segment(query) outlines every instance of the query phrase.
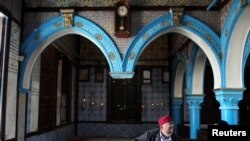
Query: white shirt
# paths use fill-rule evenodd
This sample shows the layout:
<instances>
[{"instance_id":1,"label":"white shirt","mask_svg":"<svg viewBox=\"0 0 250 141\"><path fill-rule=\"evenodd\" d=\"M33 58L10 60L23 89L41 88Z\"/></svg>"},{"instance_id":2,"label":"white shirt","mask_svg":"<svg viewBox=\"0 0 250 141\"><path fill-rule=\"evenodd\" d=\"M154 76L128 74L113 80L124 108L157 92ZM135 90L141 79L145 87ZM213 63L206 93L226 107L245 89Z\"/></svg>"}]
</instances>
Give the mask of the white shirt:
<instances>
[{"instance_id":1,"label":"white shirt","mask_svg":"<svg viewBox=\"0 0 250 141\"><path fill-rule=\"evenodd\" d=\"M171 136L169 138L165 138L160 131L160 135L161 141L172 141Z\"/></svg>"}]
</instances>

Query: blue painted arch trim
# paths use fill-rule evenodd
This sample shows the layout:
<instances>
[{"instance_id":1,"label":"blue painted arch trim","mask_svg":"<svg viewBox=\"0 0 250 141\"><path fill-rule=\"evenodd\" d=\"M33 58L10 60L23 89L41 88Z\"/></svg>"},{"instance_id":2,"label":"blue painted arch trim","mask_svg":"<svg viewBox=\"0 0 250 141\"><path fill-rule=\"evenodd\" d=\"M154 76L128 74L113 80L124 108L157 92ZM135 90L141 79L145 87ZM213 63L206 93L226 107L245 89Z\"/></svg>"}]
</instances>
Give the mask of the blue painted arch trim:
<instances>
[{"instance_id":1,"label":"blue painted arch trim","mask_svg":"<svg viewBox=\"0 0 250 141\"><path fill-rule=\"evenodd\" d=\"M235 0L232 2L232 6L231 6L225 21L222 31L220 39L221 40L222 48L222 49L225 54L228 46L228 45L233 29L234 26L239 16L243 9L241 8L241 4L240 0Z\"/></svg>"},{"instance_id":2,"label":"blue painted arch trim","mask_svg":"<svg viewBox=\"0 0 250 141\"><path fill-rule=\"evenodd\" d=\"M145 46L151 42L149 41L151 41L161 35L160 32L164 31L173 26L172 16L169 12L168 14L157 19L151 22L141 29L139 32L133 39L126 51L123 64L124 71L133 71L135 64L139 58L140 55Z\"/></svg>"},{"instance_id":3,"label":"blue painted arch trim","mask_svg":"<svg viewBox=\"0 0 250 141\"><path fill-rule=\"evenodd\" d=\"M208 42L209 42L210 46L210 48L214 50L216 54L220 54L221 52L221 45L219 36L215 33L212 29L202 22L198 20L193 17L186 15L184 15L182 19L183 25L184 26L188 27L191 30L196 31L196 34L199 34L201 38L202 38Z\"/></svg>"},{"instance_id":4,"label":"blue painted arch trim","mask_svg":"<svg viewBox=\"0 0 250 141\"><path fill-rule=\"evenodd\" d=\"M73 27L85 34L87 35L85 37L87 38L97 45L97 47L101 50L105 57L108 62L110 68L110 72L121 72L122 70L122 61L121 56L116 46L111 38L108 34L104 32L105 31L96 25L96 24L89 20L85 18L79 16L75 16L74 21L75 25L77 26Z\"/></svg>"},{"instance_id":5,"label":"blue painted arch trim","mask_svg":"<svg viewBox=\"0 0 250 141\"><path fill-rule=\"evenodd\" d=\"M85 18L78 16L74 16L74 20L73 27L69 28L64 28L63 18L62 16L58 16L44 23L34 30L29 37L28 36L21 46L21 52L24 57L24 59L21 65L20 71L19 88L20 91L26 91L29 89L29 85L31 70L37 58L44 49L52 42L56 39L68 34L74 34L82 36L88 39L94 43L101 51L104 55L109 65L110 72L122 72L122 60L119 52L116 46L112 40L105 31L97 25L91 21Z\"/></svg>"},{"instance_id":6,"label":"blue painted arch trim","mask_svg":"<svg viewBox=\"0 0 250 141\"><path fill-rule=\"evenodd\" d=\"M140 55L146 46L152 41L156 38L164 34L169 32L173 32L182 33L175 30L170 30L175 27L173 27L173 22L171 13L169 13L164 16L160 17L146 25L135 37L130 44L125 54L125 56L123 62L123 67L124 71L131 72L132 72ZM221 69L221 60L219 56L221 52L221 46L220 41L218 35L215 34L215 32L203 23L196 19L190 16L186 15L185 14L182 18L182 26L179 27L180 29L187 30L191 32L196 35L207 44L215 57L216 62L218 65L220 71ZM186 37L188 35L182 34ZM217 78L220 79L222 78Z\"/></svg>"}]
</instances>

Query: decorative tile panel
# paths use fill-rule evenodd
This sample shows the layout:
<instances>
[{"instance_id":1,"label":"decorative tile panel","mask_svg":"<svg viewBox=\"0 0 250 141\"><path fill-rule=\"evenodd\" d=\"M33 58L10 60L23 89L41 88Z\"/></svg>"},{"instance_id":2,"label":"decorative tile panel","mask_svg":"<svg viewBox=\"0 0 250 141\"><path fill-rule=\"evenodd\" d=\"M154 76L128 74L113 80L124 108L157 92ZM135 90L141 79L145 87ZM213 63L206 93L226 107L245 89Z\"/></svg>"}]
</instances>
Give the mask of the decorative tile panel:
<instances>
[{"instance_id":1,"label":"decorative tile panel","mask_svg":"<svg viewBox=\"0 0 250 141\"><path fill-rule=\"evenodd\" d=\"M221 31L223 29L226 19L226 18L228 15L230 8L232 5L233 1L232 0L228 2L226 6L224 6L220 12L221 12L221 18L220 16L221 20Z\"/></svg>"},{"instance_id":2,"label":"decorative tile panel","mask_svg":"<svg viewBox=\"0 0 250 141\"><path fill-rule=\"evenodd\" d=\"M72 138L73 138L74 134L75 136L74 130L75 132L75 127L72 123L71 125L65 126L61 127L63 128L58 128L55 130L49 131L51 132L46 132L46 133L33 136L31 136L27 138L26 137L26 141L67 141Z\"/></svg>"},{"instance_id":3,"label":"decorative tile panel","mask_svg":"<svg viewBox=\"0 0 250 141\"><path fill-rule=\"evenodd\" d=\"M151 129L158 128L158 124L121 124L115 123L117 124L96 123L79 123L77 127L78 129L77 128L78 133L76 134L83 136L87 136L104 137L102 136L111 137L116 137L129 138L133 138L142 134L146 131Z\"/></svg>"},{"instance_id":4,"label":"decorative tile panel","mask_svg":"<svg viewBox=\"0 0 250 141\"><path fill-rule=\"evenodd\" d=\"M118 38L114 36L114 13L109 11L85 11L83 12L78 12L77 14L81 16L85 17L96 23L108 33L114 40L114 41L118 47L119 50L121 54L124 54L132 39L139 31L140 29L148 23L159 17L163 15L167 13L163 11L158 12L152 11L133 12L132 15L132 24L131 37L129 38Z\"/></svg>"},{"instance_id":5,"label":"decorative tile panel","mask_svg":"<svg viewBox=\"0 0 250 141\"><path fill-rule=\"evenodd\" d=\"M89 71L90 72L89 77L89 82L78 82L78 96L79 94L78 101L79 105L78 106L78 121L106 121L106 108L107 96L106 92L107 92L106 76L105 74L103 83L95 83L95 68L91 67ZM144 107L144 111L142 111L142 121L153 121L153 122L157 121L158 117L164 114L169 113L169 85L165 83L162 83L162 68L152 68L152 85L142 85L142 106ZM103 107L100 107L101 102L103 105ZM104 73L106 74L106 69Z\"/></svg>"},{"instance_id":6,"label":"decorative tile panel","mask_svg":"<svg viewBox=\"0 0 250 141\"><path fill-rule=\"evenodd\" d=\"M95 80L95 68L91 67L89 70L89 81L85 82L79 82L78 85L78 115L77 117L79 121L106 121L106 116L107 106L106 108L107 102L107 86L106 82L107 78L105 77L108 75L103 75L103 82L99 83L101 82L96 83ZM106 70L105 68L103 74L106 74Z\"/></svg>"},{"instance_id":7,"label":"decorative tile panel","mask_svg":"<svg viewBox=\"0 0 250 141\"><path fill-rule=\"evenodd\" d=\"M22 11L21 13L22 5L22 0L1 0L0 3L0 5L4 6L7 10L8 8L8 11L10 11L13 17L19 22L21 22L21 15Z\"/></svg>"},{"instance_id":8,"label":"decorative tile panel","mask_svg":"<svg viewBox=\"0 0 250 141\"><path fill-rule=\"evenodd\" d=\"M37 13L33 12L29 12L24 14L24 19L26 19L22 21L24 22L23 25L23 36L25 40L25 37L29 35L31 33L43 23L48 20L57 16L61 14L59 10L58 12L41 12ZM59 25L59 23L55 23L54 25ZM61 27L61 24L60 25Z\"/></svg>"},{"instance_id":9,"label":"decorative tile panel","mask_svg":"<svg viewBox=\"0 0 250 141\"><path fill-rule=\"evenodd\" d=\"M152 71L152 81L151 85L145 85L147 84L142 85L142 105L144 110L142 112L142 121L146 122L149 121L157 121L158 118L162 115L169 113L169 108L170 110L169 103L169 84L163 83L162 82L162 69L160 68L153 68Z\"/></svg>"},{"instance_id":10,"label":"decorative tile panel","mask_svg":"<svg viewBox=\"0 0 250 141\"><path fill-rule=\"evenodd\" d=\"M187 14L203 22L216 32L219 36L221 31L221 27L220 12L218 11L188 11Z\"/></svg>"}]
</instances>

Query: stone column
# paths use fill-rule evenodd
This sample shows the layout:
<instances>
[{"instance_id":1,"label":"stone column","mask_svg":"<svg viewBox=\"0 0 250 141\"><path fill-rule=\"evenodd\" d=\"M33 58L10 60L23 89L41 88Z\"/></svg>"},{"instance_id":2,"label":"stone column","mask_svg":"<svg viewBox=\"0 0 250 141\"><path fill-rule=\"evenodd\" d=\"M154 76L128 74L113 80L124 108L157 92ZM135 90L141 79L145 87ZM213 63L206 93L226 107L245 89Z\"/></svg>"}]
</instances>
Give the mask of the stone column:
<instances>
[{"instance_id":1,"label":"stone column","mask_svg":"<svg viewBox=\"0 0 250 141\"><path fill-rule=\"evenodd\" d=\"M25 139L25 131L26 133L25 129L26 111L26 100L27 94L22 92L20 94L19 92L18 105L18 122L17 127L18 125L17 134L17 141L24 141Z\"/></svg>"},{"instance_id":2,"label":"stone column","mask_svg":"<svg viewBox=\"0 0 250 141\"><path fill-rule=\"evenodd\" d=\"M204 96L202 95L187 95L186 98L188 104L190 120L190 139L197 139L197 130L200 129L200 107L201 109L200 105L203 101Z\"/></svg>"},{"instance_id":3,"label":"stone column","mask_svg":"<svg viewBox=\"0 0 250 141\"><path fill-rule=\"evenodd\" d=\"M177 125L182 123L182 109L181 105L183 100L181 99L183 98L173 98L172 105L172 117L175 125L174 128L174 133L177 133Z\"/></svg>"},{"instance_id":4,"label":"stone column","mask_svg":"<svg viewBox=\"0 0 250 141\"><path fill-rule=\"evenodd\" d=\"M229 124L234 125L238 124L239 117L238 116L239 109L238 102L242 99L243 95L243 93L245 89L239 88L241 89L235 89L229 88L231 89L218 89L214 90L216 96L216 100L219 101L220 105L221 115L221 119L227 121L228 123Z\"/></svg>"}]
</instances>

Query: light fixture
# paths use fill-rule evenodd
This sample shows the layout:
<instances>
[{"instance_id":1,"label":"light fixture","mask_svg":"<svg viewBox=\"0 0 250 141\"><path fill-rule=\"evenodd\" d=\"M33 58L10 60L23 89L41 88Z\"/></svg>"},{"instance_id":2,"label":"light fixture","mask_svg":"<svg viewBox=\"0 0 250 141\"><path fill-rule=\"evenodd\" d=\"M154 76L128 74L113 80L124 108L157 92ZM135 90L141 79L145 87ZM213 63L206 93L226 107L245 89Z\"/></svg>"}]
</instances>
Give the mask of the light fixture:
<instances>
[{"instance_id":1,"label":"light fixture","mask_svg":"<svg viewBox=\"0 0 250 141\"><path fill-rule=\"evenodd\" d=\"M85 96L82 100L82 104L81 105L83 110L87 109L86 108L86 100Z\"/></svg>"}]
</instances>

